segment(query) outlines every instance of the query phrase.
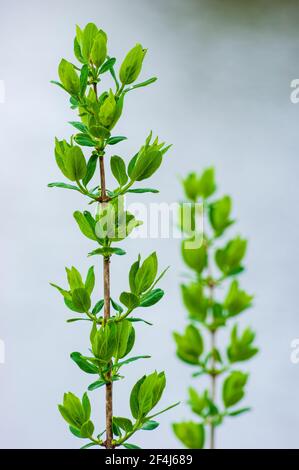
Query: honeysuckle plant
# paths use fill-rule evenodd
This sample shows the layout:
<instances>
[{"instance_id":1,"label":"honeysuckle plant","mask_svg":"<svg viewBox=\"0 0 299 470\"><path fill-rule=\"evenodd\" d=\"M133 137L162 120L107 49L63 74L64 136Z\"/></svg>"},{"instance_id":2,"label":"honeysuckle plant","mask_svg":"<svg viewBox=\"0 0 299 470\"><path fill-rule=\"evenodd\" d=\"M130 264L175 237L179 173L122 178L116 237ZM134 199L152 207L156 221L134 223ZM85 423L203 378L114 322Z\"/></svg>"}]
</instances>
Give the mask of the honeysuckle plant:
<instances>
[{"instance_id":1,"label":"honeysuckle plant","mask_svg":"<svg viewBox=\"0 0 299 470\"><path fill-rule=\"evenodd\" d=\"M188 390L189 396L188 403L196 417L194 421L177 422L173 424L173 430L178 439L188 448L203 448L206 443L207 428L209 428L209 447L213 449L215 445L215 430L226 418L237 416L250 410L248 407L240 407L239 403L245 395L245 388L249 374L240 369L241 364L251 358L259 351L254 344L255 334L249 327L240 329L235 319L252 305L253 297L244 290L238 279L244 270L243 264L248 242L237 234L231 238L225 237L228 231L235 222L232 218L232 201L228 195L215 199L216 186L213 168L208 168L200 175L190 173L182 183L188 203L189 212L184 209L184 203L180 209L180 224L185 236L181 247L183 260L189 271L189 280L181 285L182 298L189 315L189 322L184 331L174 333L177 355L179 359L193 368L193 378L206 377L207 388L201 387L197 384ZM217 344L220 330L230 331L229 340L225 350L221 350Z\"/></svg>"},{"instance_id":2,"label":"honeysuckle plant","mask_svg":"<svg viewBox=\"0 0 299 470\"><path fill-rule=\"evenodd\" d=\"M74 211L74 218L80 231L94 246L89 249L89 256L102 258L103 266L102 282L103 286L103 298L99 298L95 292L95 274L93 265L89 268L85 278L75 266L66 269L67 284L63 287L52 284L62 295L65 305L73 314L68 322L86 321L90 323L89 345L84 353L74 351L70 357L83 372L94 377L87 386L90 392L105 386L105 422L100 423L97 430L92 417L90 401L86 391L81 399L71 392L65 394L59 410L73 435L87 441L84 447L99 446L110 449L120 446L135 448L134 444L126 442L139 430L153 430L159 425L153 418L167 410L153 411L161 398L166 382L164 371L142 376L135 384L130 395L130 406L132 417L121 417L113 412L113 384L122 379L125 366L137 360L149 358L148 355L130 356L135 340L135 322L150 322L132 314L138 309L142 310L154 305L163 297L164 291L156 286L166 270L159 274L156 252L142 258L139 254L129 271L129 288L120 293L119 301L112 299L110 293L110 260L126 253L118 244L142 223L125 208L124 196L129 193L159 192L152 188L134 187L135 183L149 178L158 170L169 147L153 138L151 132L145 142L127 164L121 156L112 154L114 146L124 140L126 136L114 135L113 130L122 114L126 95L133 90L146 86L155 81L155 77L142 82L137 82L147 50L137 43L128 53L122 62L118 74L115 67L116 59L108 55L106 33L90 22L82 30L78 25L74 42L75 63L62 59L58 68L59 81L55 83L69 95L71 109L75 111L76 117L70 124L75 130L69 139L55 139L55 156L57 165L67 181L50 183L49 187L63 188L81 193L91 205L92 211ZM107 164L116 182L115 189L106 187ZM102 85L103 77L110 76L112 86L106 90ZM99 167L99 177L94 175Z\"/></svg>"}]
</instances>

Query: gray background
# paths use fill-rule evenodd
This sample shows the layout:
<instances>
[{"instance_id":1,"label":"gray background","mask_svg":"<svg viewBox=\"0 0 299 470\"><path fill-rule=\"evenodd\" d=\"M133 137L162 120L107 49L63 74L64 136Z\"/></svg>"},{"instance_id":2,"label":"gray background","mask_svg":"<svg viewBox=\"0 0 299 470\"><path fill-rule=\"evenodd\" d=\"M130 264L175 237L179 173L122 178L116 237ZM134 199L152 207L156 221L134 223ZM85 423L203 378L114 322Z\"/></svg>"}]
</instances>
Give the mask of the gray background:
<instances>
[{"instance_id":1,"label":"gray background","mask_svg":"<svg viewBox=\"0 0 299 470\"><path fill-rule=\"evenodd\" d=\"M227 420L217 434L218 447L299 447L298 420L299 366L290 362L290 341L299 335L297 294L298 282L298 131L299 107L290 102L290 81L299 76L299 3L294 1L160 0L60 1L0 1L1 78L6 82L6 102L0 105L1 180L1 287L0 336L6 344L6 363L0 366L0 447L78 447L81 443L69 434L56 409L64 391L71 390L81 395L90 380L67 358L72 350L85 351L88 330L84 324L66 325L67 313L60 298L49 286L49 280L64 285L64 267L72 264L85 271L91 262L84 257L92 246L75 228L72 211L85 207L80 195L65 191L46 188L47 182L61 180L53 155L53 138L71 135L67 121L74 118L63 92L48 83L57 77L57 66L62 55L71 60L74 25L93 21L109 33L109 52L120 59L138 41L149 49L141 77L160 76L156 84L128 96L125 116L118 124L116 133L128 135L129 141L120 145L118 151L129 157L137 149L151 128L174 147L151 183L162 190L158 196L144 195L144 202L175 201L182 197L178 176L193 170L199 171L208 165L216 165L220 192L232 194L238 224L230 230L249 237L248 268L241 284L256 295L254 308L241 319L256 328L261 352L248 366L252 372L244 405L252 405L254 411L237 419ZM142 313L156 324L152 328L139 324L135 354L152 353L152 359L126 367L127 379L115 387L116 415L127 414L129 390L144 370L166 369L168 384L161 406L184 399L192 370L175 358L171 331L185 326L185 315L177 286L183 269L177 240L143 240L125 242L129 255L114 261L112 268L112 287L114 296L127 287L127 270L139 251L145 254L157 249L161 268L171 263L171 269L161 284L168 294L158 306ZM173 420L191 417L185 404L161 417L161 427L150 434L142 432L132 441L144 447L179 447L169 425ZM103 391L93 392L94 420L103 428Z\"/></svg>"}]
</instances>

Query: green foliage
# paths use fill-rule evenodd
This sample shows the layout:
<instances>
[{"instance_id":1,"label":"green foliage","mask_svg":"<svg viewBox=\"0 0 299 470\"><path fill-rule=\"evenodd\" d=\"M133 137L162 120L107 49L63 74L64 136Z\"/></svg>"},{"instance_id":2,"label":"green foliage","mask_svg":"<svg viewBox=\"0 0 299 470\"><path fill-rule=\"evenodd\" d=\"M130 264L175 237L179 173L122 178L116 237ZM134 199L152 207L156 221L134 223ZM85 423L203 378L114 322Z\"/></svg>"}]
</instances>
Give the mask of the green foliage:
<instances>
[{"instance_id":1,"label":"green foliage","mask_svg":"<svg viewBox=\"0 0 299 470\"><path fill-rule=\"evenodd\" d=\"M81 401L77 396L70 392L64 394L63 404L59 405L58 406L60 412L65 421L69 424L73 433L77 433L77 437L87 438L92 436L94 431L94 426L91 420L90 421L91 409L90 402L87 394L85 392Z\"/></svg>"},{"instance_id":2,"label":"green foliage","mask_svg":"<svg viewBox=\"0 0 299 470\"><path fill-rule=\"evenodd\" d=\"M215 177L213 168L208 168L199 176L195 173L190 173L182 182L186 197L191 201L196 202L199 197L206 199L214 193L216 189Z\"/></svg>"},{"instance_id":3,"label":"green foliage","mask_svg":"<svg viewBox=\"0 0 299 470\"><path fill-rule=\"evenodd\" d=\"M214 449L214 437L216 429L226 417L234 417L248 411L250 408L234 408L244 397L248 374L233 368L235 363L245 362L257 354L258 350L254 343L255 333L248 327L239 333L237 323L232 326L229 342L226 347L226 353L219 350L216 343L220 330L229 326L229 321L252 306L253 296L241 289L237 278L244 270L243 264L248 242L239 236L221 241L234 222L231 216L232 210L232 199L228 196L213 198L216 188L215 177L213 168L208 168L200 175L191 172L182 182L185 194L189 203L189 213L185 208L185 204L181 203L180 214L180 226L185 234L185 238L182 243L182 258L191 275L191 280L181 285L182 299L191 322L182 334L175 331L174 335L177 357L194 368L193 377L207 376L211 385L205 391L190 386L188 404L196 417L197 421L180 422L173 424L173 431L182 444L189 448L203 448L205 444L205 435L210 434L210 447ZM218 403L217 383L222 380L222 402ZM203 223L197 226L195 222L196 216L204 216ZM207 344L211 345L207 350ZM203 225L204 231L200 230Z\"/></svg>"},{"instance_id":4,"label":"green foliage","mask_svg":"<svg viewBox=\"0 0 299 470\"><path fill-rule=\"evenodd\" d=\"M144 57L147 51L142 48L141 44L136 44L128 53L125 58L121 65L119 75L120 79L122 83L127 85L133 83L137 79L139 75L141 70Z\"/></svg>"},{"instance_id":5,"label":"green foliage","mask_svg":"<svg viewBox=\"0 0 299 470\"><path fill-rule=\"evenodd\" d=\"M132 415L135 419L140 420L145 420L149 413L156 405L159 401L161 397L164 390L166 384L166 380L164 372L157 373L156 371L148 376L145 375L135 384L131 392L130 399L130 406Z\"/></svg>"},{"instance_id":6,"label":"green foliage","mask_svg":"<svg viewBox=\"0 0 299 470\"><path fill-rule=\"evenodd\" d=\"M173 423L173 430L178 439L189 449L202 449L204 445L205 439L205 430L203 425L191 421L187 422Z\"/></svg>"},{"instance_id":7,"label":"green foliage","mask_svg":"<svg viewBox=\"0 0 299 470\"><path fill-rule=\"evenodd\" d=\"M252 357L258 352L258 348L251 346L255 338L255 334L250 328L246 328L240 337L238 337L238 325L236 324L233 328L231 334L231 340L229 345L227 349L227 354L228 358L231 363L235 362L239 362L248 360Z\"/></svg>"},{"instance_id":8,"label":"green foliage","mask_svg":"<svg viewBox=\"0 0 299 470\"><path fill-rule=\"evenodd\" d=\"M74 43L74 53L78 66L62 58L58 68L59 81L52 82L69 94L70 107L77 115L71 123L73 133L69 140L55 138L55 159L58 167L65 178L74 183L62 182L51 183L47 186L77 191L88 199L89 204L96 204L96 211L74 211L74 218L82 234L97 245L89 252L89 256L102 256L104 266L103 283L104 299L94 298L95 290L95 271L93 266L89 268L84 279L76 267L66 268L67 284L65 288L52 284L62 296L66 306L78 315L68 319L69 324L86 320L90 326L89 345L86 356L78 351L70 353L71 360L84 374L93 375L95 380L87 385L89 392L104 387L111 390L114 383L125 378L119 371L139 359L149 359L148 355L129 356L135 344L135 322L151 323L141 318L130 316L138 308L147 308L156 304L165 293L156 285L167 270L158 275L158 262L156 252L152 253L141 262L140 255L129 271L129 291L120 292L118 303L110 297L110 263L113 255L126 255L124 251L118 244L142 223L126 210L123 196L130 193L158 193L157 189L134 187L135 183L149 178L158 170L169 147L152 138L152 131L139 150L128 160L120 156L108 154L109 148L125 140L126 136L110 134L124 111L124 98L127 93L155 82L155 77L131 85L139 77L146 52L139 43L127 54L119 69L119 73L115 72L116 59L108 55L107 34L93 23L89 23L82 29L77 25ZM150 413L159 402L166 384L164 372L154 372L139 380L131 392L130 405L133 418L111 416L112 399L106 394L106 430L99 434L91 420L91 406L86 392L81 400L70 392L64 395L63 404L59 405L59 410L73 435L89 441L83 448L88 448L95 445L110 448L121 446L128 448L139 448L133 444L126 441L139 430L152 431L160 424L152 419L176 405L171 406L150 416ZM118 184L113 190L106 187L106 177L107 165ZM104 74L112 80L108 90L104 88L102 80ZM94 181L96 175L100 175L100 181Z\"/></svg>"},{"instance_id":9,"label":"green foliage","mask_svg":"<svg viewBox=\"0 0 299 470\"><path fill-rule=\"evenodd\" d=\"M174 333L174 337L177 347L177 354L180 359L187 363L191 364L196 365L200 363L199 359L202 353L204 348L203 341L202 337L199 331L194 325L191 324L187 326L183 335L177 334L179 333Z\"/></svg>"},{"instance_id":10,"label":"green foliage","mask_svg":"<svg viewBox=\"0 0 299 470\"><path fill-rule=\"evenodd\" d=\"M248 374L244 374L243 372L237 371L233 371L225 380L223 384L222 393L223 402L226 408L230 407L234 405L240 401L244 396L245 392L244 391L244 386L247 384Z\"/></svg>"}]
</instances>

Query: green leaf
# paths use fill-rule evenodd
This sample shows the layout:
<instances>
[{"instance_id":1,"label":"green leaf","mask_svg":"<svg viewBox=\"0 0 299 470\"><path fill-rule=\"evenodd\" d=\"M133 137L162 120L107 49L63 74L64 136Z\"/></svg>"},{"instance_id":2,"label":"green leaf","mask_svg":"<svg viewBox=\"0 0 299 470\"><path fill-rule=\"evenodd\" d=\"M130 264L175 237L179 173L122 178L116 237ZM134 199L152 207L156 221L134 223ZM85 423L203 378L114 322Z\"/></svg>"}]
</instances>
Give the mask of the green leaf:
<instances>
[{"instance_id":1,"label":"green leaf","mask_svg":"<svg viewBox=\"0 0 299 470\"><path fill-rule=\"evenodd\" d=\"M54 187L69 189L79 191L80 193L80 189L76 186L68 184L61 182L52 182L54 183L49 183L47 186L51 188Z\"/></svg>"},{"instance_id":2,"label":"green leaf","mask_svg":"<svg viewBox=\"0 0 299 470\"><path fill-rule=\"evenodd\" d=\"M216 190L215 176L214 172L214 168L207 168L202 174L200 178L199 177L198 188L198 193L201 197L205 199L212 195Z\"/></svg>"},{"instance_id":3,"label":"green leaf","mask_svg":"<svg viewBox=\"0 0 299 470\"><path fill-rule=\"evenodd\" d=\"M80 369L87 373L92 374L99 374L99 371L97 367L89 362L83 357L82 357L81 353L77 352L73 352L70 356L73 361L77 364Z\"/></svg>"},{"instance_id":4,"label":"green leaf","mask_svg":"<svg viewBox=\"0 0 299 470\"><path fill-rule=\"evenodd\" d=\"M187 175L187 176L182 182L186 197L192 201L195 203L199 195L198 180L196 173L191 173Z\"/></svg>"},{"instance_id":5,"label":"green leaf","mask_svg":"<svg viewBox=\"0 0 299 470\"><path fill-rule=\"evenodd\" d=\"M88 318L71 318L65 321L68 323L71 323L79 321L93 321Z\"/></svg>"},{"instance_id":6,"label":"green leaf","mask_svg":"<svg viewBox=\"0 0 299 470\"><path fill-rule=\"evenodd\" d=\"M160 301L161 299L164 295L164 291L161 289L155 289L153 290L141 297L140 306L143 307L148 307L153 305Z\"/></svg>"},{"instance_id":7,"label":"green leaf","mask_svg":"<svg viewBox=\"0 0 299 470\"><path fill-rule=\"evenodd\" d=\"M52 283L50 283L51 286L57 289L64 298L69 300L71 299L71 295L70 292L65 290L61 288L57 285Z\"/></svg>"},{"instance_id":8,"label":"green leaf","mask_svg":"<svg viewBox=\"0 0 299 470\"><path fill-rule=\"evenodd\" d=\"M136 44L128 53L122 63L120 68L119 75L120 79L123 84L130 84L135 81L138 77L140 73L142 66L143 60L147 50L142 48L141 44Z\"/></svg>"},{"instance_id":9,"label":"green leaf","mask_svg":"<svg viewBox=\"0 0 299 470\"><path fill-rule=\"evenodd\" d=\"M121 314L123 311L123 310L122 306L115 301L111 298L110 299L111 304L113 308L113 309Z\"/></svg>"},{"instance_id":10,"label":"green leaf","mask_svg":"<svg viewBox=\"0 0 299 470\"><path fill-rule=\"evenodd\" d=\"M209 305L208 299L204 297L204 294L201 282L193 282L188 285L181 285L182 295L184 304L188 311L191 319L201 321L199 322L204 322L206 318L207 314L208 305Z\"/></svg>"},{"instance_id":11,"label":"green leaf","mask_svg":"<svg viewBox=\"0 0 299 470\"><path fill-rule=\"evenodd\" d=\"M132 173L134 169L139 153L138 153L134 155L130 161L128 165L128 174L131 179L132 177Z\"/></svg>"},{"instance_id":12,"label":"green leaf","mask_svg":"<svg viewBox=\"0 0 299 470\"><path fill-rule=\"evenodd\" d=\"M139 153L137 158L133 169L131 175L132 180L137 181L141 181L147 179L151 176L157 171L160 166L162 162L162 153L158 150L150 150Z\"/></svg>"},{"instance_id":13,"label":"green leaf","mask_svg":"<svg viewBox=\"0 0 299 470\"><path fill-rule=\"evenodd\" d=\"M90 133L95 137L98 139L105 139L109 138L110 134L110 131L103 125L96 124L98 125L94 125L90 126Z\"/></svg>"},{"instance_id":14,"label":"green leaf","mask_svg":"<svg viewBox=\"0 0 299 470\"><path fill-rule=\"evenodd\" d=\"M93 45L91 51L91 57L92 61L98 69L102 64L103 64L106 58L107 54L107 38L106 34L102 31L100 30L95 38L93 42Z\"/></svg>"},{"instance_id":15,"label":"green leaf","mask_svg":"<svg viewBox=\"0 0 299 470\"><path fill-rule=\"evenodd\" d=\"M84 285L81 274L79 272L73 265L70 269L66 267L65 270L66 268L67 277L70 289L72 291L77 288L84 288Z\"/></svg>"},{"instance_id":16,"label":"green leaf","mask_svg":"<svg viewBox=\"0 0 299 470\"><path fill-rule=\"evenodd\" d=\"M88 386L88 390L91 391L92 391L101 387L107 384L106 383L106 382L102 380L98 380L94 382Z\"/></svg>"},{"instance_id":17,"label":"green leaf","mask_svg":"<svg viewBox=\"0 0 299 470\"><path fill-rule=\"evenodd\" d=\"M157 81L157 77L153 77L143 82L137 84L125 90L125 92L128 92L134 89L147 86L156 81Z\"/></svg>"},{"instance_id":18,"label":"green leaf","mask_svg":"<svg viewBox=\"0 0 299 470\"><path fill-rule=\"evenodd\" d=\"M177 406L181 403L179 402L177 402L160 411L154 414L147 418L150 419L151 419L160 415Z\"/></svg>"},{"instance_id":19,"label":"green leaf","mask_svg":"<svg viewBox=\"0 0 299 470\"><path fill-rule=\"evenodd\" d=\"M83 96L84 96L87 87L88 81L88 79L89 69L87 64L84 64L81 70L80 79L80 95Z\"/></svg>"},{"instance_id":20,"label":"green leaf","mask_svg":"<svg viewBox=\"0 0 299 470\"><path fill-rule=\"evenodd\" d=\"M90 60L91 53L95 38L96 37L98 33L98 29L95 24L91 23L88 23L84 29L83 31L82 38L82 55L86 61Z\"/></svg>"},{"instance_id":21,"label":"green leaf","mask_svg":"<svg viewBox=\"0 0 299 470\"><path fill-rule=\"evenodd\" d=\"M139 254L137 261L132 264L129 273L129 282L130 288L132 293L135 293L136 289L135 278L137 273L140 266L140 256Z\"/></svg>"},{"instance_id":22,"label":"green leaf","mask_svg":"<svg viewBox=\"0 0 299 470\"><path fill-rule=\"evenodd\" d=\"M99 74L102 74L106 72L111 69L114 65L116 61L116 59L114 58L110 58L106 60L106 61L102 66L99 71Z\"/></svg>"},{"instance_id":23,"label":"green leaf","mask_svg":"<svg viewBox=\"0 0 299 470\"><path fill-rule=\"evenodd\" d=\"M141 318L138 318L130 317L129 316L128 321L135 322L141 322L145 323L150 326L153 326L153 324Z\"/></svg>"},{"instance_id":24,"label":"green leaf","mask_svg":"<svg viewBox=\"0 0 299 470\"><path fill-rule=\"evenodd\" d=\"M123 136L113 136L115 137L110 137L107 141L106 143L109 145L114 145L122 141L127 139L127 137Z\"/></svg>"},{"instance_id":25,"label":"green leaf","mask_svg":"<svg viewBox=\"0 0 299 470\"><path fill-rule=\"evenodd\" d=\"M158 264L157 260L157 256L154 251L149 257L145 259L141 266L138 270L135 277L136 291L138 294L144 292L151 287L154 281L157 274Z\"/></svg>"},{"instance_id":26,"label":"green leaf","mask_svg":"<svg viewBox=\"0 0 299 470\"><path fill-rule=\"evenodd\" d=\"M108 324L102 325L100 329L95 332L91 337L92 349L93 354L100 363L104 364L108 364L113 357L116 345L116 339L117 327L114 322L109 322Z\"/></svg>"},{"instance_id":27,"label":"green leaf","mask_svg":"<svg viewBox=\"0 0 299 470\"><path fill-rule=\"evenodd\" d=\"M78 76L73 65L69 62L64 59L62 59L59 65L58 72L60 80L65 89L72 95L76 95L79 93L80 85L80 81Z\"/></svg>"},{"instance_id":28,"label":"green leaf","mask_svg":"<svg viewBox=\"0 0 299 470\"><path fill-rule=\"evenodd\" d=\"M181 335L175 331L173 335L177 346L177 354L180 359L185 362L189 364L195 365L199 364L199 358L203 352L204 346L202 337L198 329L193 325L191 324L186 327L184 334Z\"/></svg>"},{"instance_id":29,"label":"green leaf","mask_svg":"<svg viewBox=\"0 0 299 470\"><path fill-rule=\"evenodd\" d=\"M84 438L91 437L93 434L94 430L94 426L92 422L92 421L89 420L83 424L80 431L82 437Z\"/></svg>"},{"instance_id":30,"label":"green leaf","mask_svg":"<svg viewBox=\"0 0 299 470\"><path fill-rule=\"evenodd\" d=\"M139 379L136 383L132 389L130 396L130 407L132 415L136 420L139 416L139 403L138 396L140 389L141 386L144 382L146 378L145 374L144 376Z\"/></svg>"},{"instance_id":31,"label":"green leaf","mask_svg":"<svg viewBox=\"0 0 299 470\"><path fill-rule=\"evenodd\" d=\"M86 217L86 216L79 211L75 211L77 212L74 212L74 217L81 231L86 237L96 241L98 241L98 240L95 234Z\"/></svg>"},{"instance_id":32,"label":"green leaf","mask_svg":"<svg viewBox=\"0 0 299 470\"><path fill-rule=\"evenodd\" d=\"M121 256L126 254L126 252L122 249L118 247L105 247L103 248L99 248L89 253L88 252L88 256L101 255L105 257L109 257L113 254L115 254Z\"/></svg>"},{"instance_id":33,"label":"green leaf","mask_svg":"<svg viewBox=\"0 0 299 470\"><path fill-rule=\"evenodd\" d=\"M82 151L80 147L76 146L72 146L68 151L66 157L65 163L65 167L68 173L70 180L75 181L81 180L85 177L87 170L85 158Z\"/></svg>"},{"instance_id":34,"label":"green leaf","mask_svg":"<svg viewBox=\"0 0 299 470\"><path fill-rule=\"evenodd\" d=\"M244 407L246 408L239 409L228 413L228 416L234 417L249 411L252 409L249 407Z\"/></svg>"},{"instance_id":35,"label":"green leaf","mask_svg":"<svg viewBox=\"0 0 299 470\"><path fill-rule=\"evenodd\" d=\"M85 288L89 294L90 296L93 291L95 283L95 277L94 270L94 266L93 266L89 268L86 279L85 284Z\"/></svg>"},{"instance_id":36,"label":"green leaf","mask_svg":"<svg viewBox=\"0 0 299 470\"><path fill-rule=\"evenodd\" d=\"M72 434L78 438L82 438L80 431L80 430L72 426L69 426L69 429Z\"/></svg>"},{"instance_id":37,"label":"green leaf","mask_svg":"<svg viewBox=\"0 0 299 470\"><path fill-rule=\"evenodd\" d=\"M104 305L104 299L102 299L98 301L94 307L92 311L92 314L95 315L99 313L102 309Z\"/></svg>"},{"instance_id":38,"label":"green leaf","mask_svg":"<svg viewBox=\"0 0 299 470\"><path fill-rule=\"evenodd\" d=\"M144 359L151 358L151 356L147 355L142 355L140 356L136 356L132 357L120 362L118 362L117 367L122 367L124 365L129 364L136 361L140 359Z\"/></svg>"},{"instance_id":39,"label":"green leaf","mask_svg":"<svg viewBox=\"0 0 299 470\"><path fill-rule=\"evenodd\" d=\"M126 168L124 160L120 157L115 155L111 157L110 161L110 165L112 173L115 178L118 182L121 187L125 185L128 181L128 177L126 172Z\"/></svg>"},{"instance_id":40,"label":"green leaf","mask_svg":"<svg viewBox=\"0 0 299 470\"><path fill-rule=\"evenodd\" d=\"M238 371L233 371L225 380L223 384L222 391L222 396L225 407L227 408L232 406L239 402L244 396L245 392L244 393L244 388L247 382L248 378L248 374Z\"/></svg>"},{"instance_id":41,"label":"green leaf","mask_svg":"<svg viewBox=\"0 0 299 470\"><path fill-rule=\"evenodd\" d=\"M153 420L149 420L147 421L142 425L141 429L144 430L150 430L148 431L156 429L159 425L159 423Z\"/></svg>"},{"instance_id":42,"label":"green leaf","mask_svg":"<svg viewBox=\"0 0 299 470\"><path fill-rule=\"evenodd\" d=\"M97 144L89 135L84 133L80 133L80 134L75 135L74 139L76 143L82 146L95 147Z\"/></svg>"},{"instance_id":43,"label":"green leaf","mask_svg":"<svg viewBox=\"0 0 299 470\"><path fill-rule=\"evenodd\" d=\"M91 305L91 302L90 297L88 291L84 288L76 288L72 293L72 302L74 306L78 312L83 313L88 312L89 309Z\"/></svg>"},{"instance_id":44,"label":"green leaf","mask_svg":"<svg viewBox=\"0 0 299 470\"><path fill-rule=\"evenodd\" d=\"M230 343L227 349L227 354L228 358L231 363L239 362L248 360L254 356L258 352L258 348L252 346L252 342L253 344L255 338L255 334L250 328L246 328L240 336L238 336L238 327L239 326L235 325L232 330Z\"/></svg>"},{"instance_id":45,"label":"green leaf","mask_svg":"<svg viewBox=\"0 0 299 470\"><path fill-rule=\"evenodd\" d=\"M110 89L108 95L104 101L100 108L99 117L99 121L101 126L105 128L110 129L113 127L114 118L116 111L116 100L114 95L111 89Z\"/></svg>"},{"instance_id":46,"label":"green leaf","mask_svg":"<svg viewBox=\"0 0 299 470\"><path fill-rule=\"evenodd\" d=\"M201 449L204 447L205 437L205 433L203 424L198 424L191 421L188 422L174 423L172 426L174 432L177 437L187 448L192 449Z\"/></svg>"},{"instance_id":47,"label":"green leaf","mask_svg":"<svg viewBox=\"0 0 299 470\"><path fill-rule=\"evenodd\" d=\"M58 86L64 90L67 91L65 87L59 82L54 80L52 80L49 82Z\"/></svg>"},{"instance_id":48,"label":"green leaf","mask_svg":"<svg viewBox=\"0 0 299 470\"><path fill-rule=\"evenodd\" d=\"M124 305L130 310L134 309L135 308L139 305L139 299L135 294L128 292L122 292L119 299L120 299L120 302Z\"/></svg>"},{"instance_id":49,"label":"green leaf","mask_svg":"<svg viewBox=\"0 0 299 470\"><path fill-rule=\"evenodd\" d=\"M133 430L133 425L130 419L122 417L113 417L113 421L118 427L122 429L127 433Z\"/></svg>"},{"instance_id":50,"label":"green leaf","mask_svg":"<svg viewBox=\"0 0 299 470\"><path fill-rule=\"evenodd\" d=\"M89 159L87 165L87 169L85 177L82 180L83 183L85 188L92 178L95 172L97 164L98 159L98 155L92 155Z\"/></svg>"},{"instance_id":51,"label":"green leaf","mask_svg":"<svg viewBox=\"0 0 299 470\"><path fill-rule=\"evenodd\" d=\"M91 442L81 447L80 450L87 449L91 447L98 446L98 444L93 442Z\"/></svg>"},{"instance_id":52,"label":"green leaf","mask_svg":"<svg viewBox=\"0 0 299 470\"><path fill-rule=\"evenodd\" d=\"M191 407L192 411L200 416L201 416L202 412L206 406L206 404L207 404L205 395L199 395L195 389L191 387L190 386L188 390L189 392L189 399L188 403Z\"/></svg>"},{"instance_id":53,"label":"green leaf","mask_svg":"<svg viewBox=\"0 0 299 470\"><path fill-rule=\"evenodd\" d=\"M194 270L199 274L203 271L207 264L207 248L204 240L198 240L198 248L192 248L196 242L194 236L193 239L189 239L183 240L182 245L182 254L184 261L187 265L189 267Z\"/></svg>"},{"instance_id":54,"label":"green leaf","mask_svg":"<svg viewBox=\"0 0 299 470\"><path fill-rule=\"evenodd\" d=\"M123 443L123 447L124 447L128 449L141 449L140 447L134 444L128 443Z\"/></svg>"},{"instance_id":55,"label":"green leaf","mask_svg":"<svg viewBox=\"0 0 299 470\"><path fill-rule=\"evenodd\" d=\"M105 381L101 380L97 380L88 386L88 390L91 391L92 391L105 385L106 383ZM121 377L117 376L115 376L111 378L112 381L116 381L120 380Z\"/></svg>"},{"instance_id":56,"label":"green leaf","mask_svg":"<svg viewBox=\"0 0 299 470\"><path fill-rule=\"evenodd\" d=\"M69 124L70 124L78 130L83 133L86 133L87 131L87 129L85 125L81 122L70 121Z\"/></svg>"},{"instance_id":57,"label":"green leaf","mask_svg":"<svg viewBox=\"0 0 299 470\"><path fill-rule=\"evenodd\" d=\"M228 196L224 196L223 198L215 202L209 206L209 219L212 226L217 237L221 236L227 227L228 228L235 221L230 220L231 206L231 198Z\"/></svg>"},{"instance_id":58,"label":"green leaf","mask_svg":"<svg viewBox=\"0 0 299 470\"><path fill-rule=\"evenodd\" d=\"M166 381L164 372L159 373L155 372L145 377L145 379L142 383L139 390L138 395L138 409L139 417L143 417L147 415L156 405L160 399L166 384Z\"/></svg>"},{"instance_id":59,"label":"green leaf","mask_svg":"<svg viewBox=\"0 0 299 470\"><path fill-rule=\"evenodd\" d=\"M239 289L239 284L237 280L235 280L231 283L229 291L225 299L224 304L224 308L227 310L229 318L230 317L237 315L252 305L253 296L248 295L246 292Z\"/></svg>"},{"instance_id":60,"label":"green leaf","mask_svg":"<svg viewBox=\"0 0 299 470\"><path fill-rule=\"evenodd\" d=\"M126 356L130 352L134 345L135 339L135 332L132 324L127 320L123 320L117 323L116 326L115 347L113 355L117 360L122 358Z\"/></svg>"},{"instance_id":61,"label":"green leaf","mask_svg":"<svg viewBox=\"0 0 299 470\"><path fill-rule=\"evenodd\" d=\"M247 246L247 241L240 238L239 236L234 239L229 241L225 247L216 251L215 258L216 263L220 270L226 275L232 274L236 269L238 273L241 267L240 264L245 255Z\"/></svg>"},{"instance_id":62,"label":"green leaf","mask_svg":"<svg viewBox=\"0 0 299 470\"><path fill-rule=\"evenodd\" d=\"M129 193L158 193L160 192L156 189L148 188L138 188L134 189L130 189L126 191Z\"/></svg>"}]
</instances>

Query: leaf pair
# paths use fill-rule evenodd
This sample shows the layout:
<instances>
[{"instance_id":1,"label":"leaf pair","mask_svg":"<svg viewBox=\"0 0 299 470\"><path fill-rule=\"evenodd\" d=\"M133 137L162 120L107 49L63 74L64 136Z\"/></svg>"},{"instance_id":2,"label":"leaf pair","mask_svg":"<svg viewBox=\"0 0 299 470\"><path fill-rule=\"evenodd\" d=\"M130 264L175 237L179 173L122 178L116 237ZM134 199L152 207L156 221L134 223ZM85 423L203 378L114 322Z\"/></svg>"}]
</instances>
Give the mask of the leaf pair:
<instances>
[{"instance_id":1,"label":"leaf pair","mask_svg":"<svg viewBox=\"0 0 299 470\"><path fill-rule=\"evenodd\" d=\"M70 309L79 313L86 313L89 311L91 304L91 299L90 297L94 288L95 282L94 267L92 266L88 271L85 283L83 283L82 277L78 270L74 266L70 269L66 268L68 282L69 286L69 290L66 290L52 283L50 284L54 287L63 295L65 303Z\"/></svg>"}]
</instances>

